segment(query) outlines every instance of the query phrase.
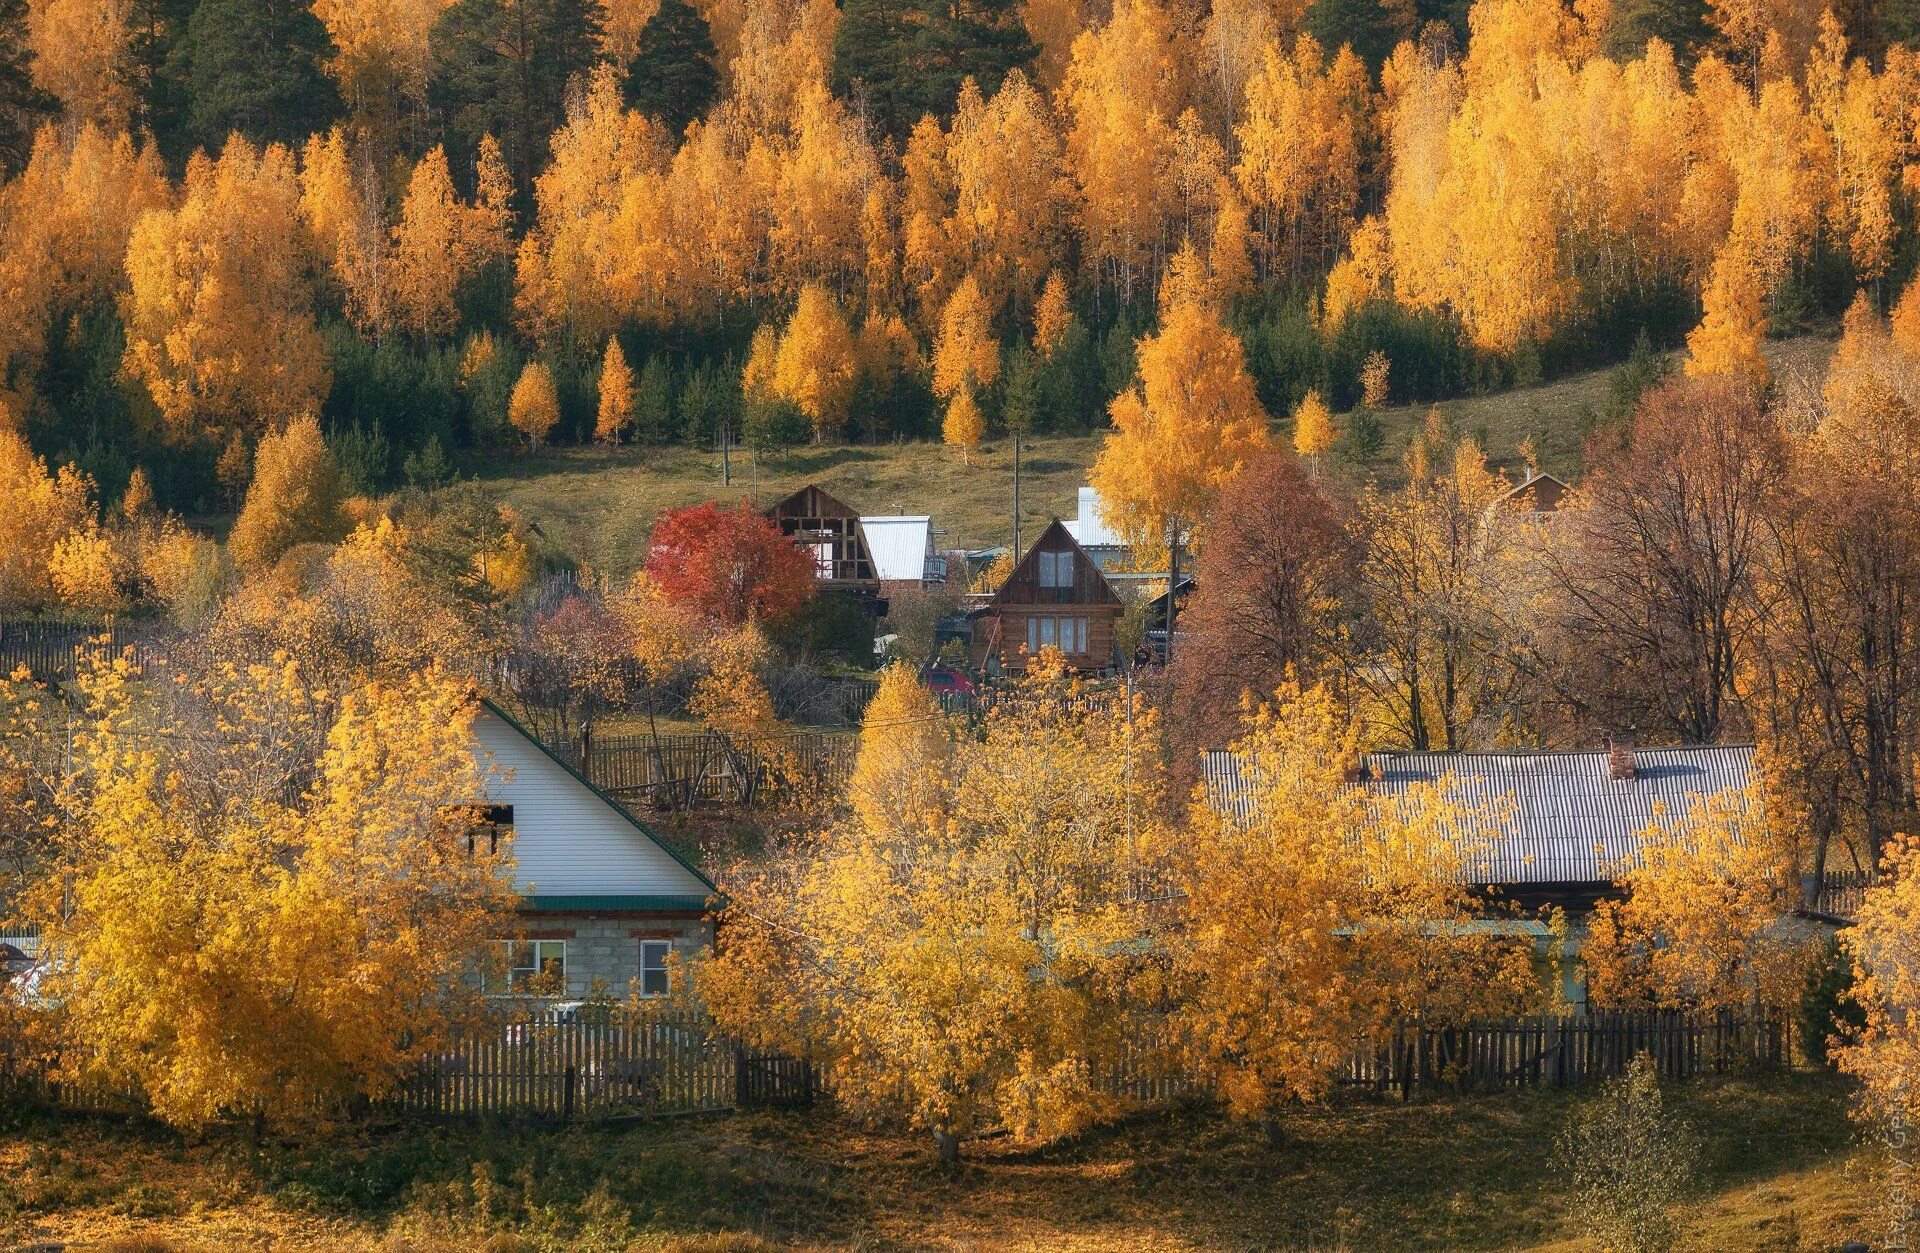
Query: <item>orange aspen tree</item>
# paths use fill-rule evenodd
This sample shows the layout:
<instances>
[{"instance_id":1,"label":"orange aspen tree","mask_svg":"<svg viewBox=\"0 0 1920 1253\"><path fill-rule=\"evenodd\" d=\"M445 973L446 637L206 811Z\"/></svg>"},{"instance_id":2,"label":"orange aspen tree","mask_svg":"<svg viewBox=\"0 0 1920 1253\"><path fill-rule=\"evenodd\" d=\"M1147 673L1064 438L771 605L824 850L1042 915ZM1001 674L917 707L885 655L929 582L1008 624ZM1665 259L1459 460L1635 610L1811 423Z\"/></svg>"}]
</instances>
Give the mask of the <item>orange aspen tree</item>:
<instances>
[{"instance_id":1,"label":"orange aspen tree","mask_svg":"<svg viewBox=\"0 0 1920 1253\"><path fill-rule=\"evenodd\" d=\"M1896 837L1881 864L1879 881L1868 889L1855 915L1855 925L1841 934L1854 971L1853 997L1866 1010L1866 1025L1859 1037L1835 1051L1840 1068L1860 1081L1856 1107L1862 1120L1882 1131L1906 1128L1920 1113L1920 1016L1913 1011L1920 1002L1920 861L1920 837Z\"/></svg>"},{"instance_id":2,"label":"orange aspen tree","mask_svg":"<svg viewBox=\"0 0 1920 1253\"><path fill-rule=\"evenodd\" d=\"M125 130L137 101L132 50L134 7L131 0L30 0L27 6L27 42L34 84L58 99L67 118L75 122L91 122L110 132Z\"/></svg>"},{"instance_id":3,"label":"orange aspen tree","mask_svg":"<svg viewBox=\"0 0 1920 1253\"><path fill-rule=\"evenodd\" d=\"M238 138L226 144L217 162L200 153L188 165L179 207L150 211L135 226L125 255L129 288L121 303L127 338L123 365L129 377L147 388L169 435L176 443L222 442L232 430L260 431L291 414L315 410L331 385L326 346L314 319L293 157L277 144L261 150Z\"/></svg>"},{"instance_id":4,"label":"orange aspen tree","mask_svg":"<svg viewBox=\"0 0 1920 1253\"><path fill-rule=\"evenodd\" d=\"M1703 297L1703 320L1688 336L1687 374L1696 377L1728 376L1764 383L1771 373L1759 346L1765 329L1764 294L1756 267L1731 244L1716 261Z\"/></svg>"},{"instance_id":5,"label":"orange aspen tree","mask_svg":"<svg viewBox=\"0 0 1920 1253\"><path fill-rule=\"evenodd\" d=\"M597 409L595 439L615 445L621 442L633 422L633 376L617 337L610 337L605 351L597 389Z\"/></svg>"},{"instance_id":6,"label":"orange aspen tree","mask_svg":"<svg viewBox=\"0 0 1920 1253\"><path fill-rule=\"evenodd\" d=\"M853 335L843 313L824 287L812 283L803 288L793 314L781 335L773 364L772 392L795 406L808 419L816 443L836 434L846 425L857 377Z\"/></svg>"},{"instance_id":7,"label":"orange aspen tree","mask_svg":"<svg viewBox=\"0 0 1920 1253\"><path fill-rule=\"evenodd\" d=\"M1319 45L1308 35L1300 35L1291 58L1276 44L1268 44L1246 88L1245 118L1234 132L1240 155L1233 176L1260 224L1261 252L1267 269L1296 275L1323 267L1351 232L1360 194L1360 149L1369 123L1366 67L1346 48L1327 65Z\"/></svg>"},{"instance_id":8,"label":"orange aspen tree","mask_svg":"<svg viewBox=\"0 0 1920 1253\"><path fill-rule=\"evenodd\" d=\"M74 128L42 127L25 169L0 188L0 287L10 294L0 305L0 361L13 392L31 394L56 310L98 309L115 299L125 286L128 243L136 223L147 211L167 207L170 193L157 155L150 146L138 147L126 133L112 134L89 122Z\"/></svg>"},{"instance_id":9,"label":"orange aspen tree","mask_svg":"<svg viewBox=\"0 0 1920 1253\"><path fill-rule=\"evenodd\" d=\"M964 386L950 397L946 408L942 428L943 440L949 446L961 449L964 463L970 465L971 452L978 447L985 435L985 421L971 388Z\"/></svg>"},{"instance_id":10,"label":"orange aspen tree","mask_svg":"<svg viewBox=\"0 0 1920 1253\"><path fill-rule=\"evenodd\" d=\"M1799 901L1789 849L1767 822L1760 794L1734 791L1694 798L1687 813L1668 829L1657 824L1640 835L1640 861L1620 869L1626 898L1604 904L1606 944L1596 946L1589 977L1591 997L1599 1004L1633 1004L1638 994L1663 1007L1759 1013L1797 998L1816 950L1808 937L1780 924Z\"/></svg>"},{"instance_id":11,"label":"orange aspen tree","mask_svg":"<svg viewBox=\"0 0 1920 1253\"><path fill-rule=\"evenodd\" d=\"M1317 476L1321 472L1321 460L1331 448L1337 436L1331 413L1317 390L1310 390L1293 413L1293 432L1292 441L1295 451L1308 462Z\"/></svg>"},{"instance_id":12,"label":"orange aspen tree","mask_svg":"<svg viewBox=\"0 0 1920 1253\"><path fill-rule=\"evenodd\" d=\"M526 437L531 448L538 448L559 420L558 396L552 375L548 367L538 359L526 362L510 397L508 413L510 423Z\"/></svg>"},{"instance_id":13,"label":"orange aspen tree","mask_svg":"<svg viewBox=\"0 0 1920 1253\"><path fill-rule=\"evenodd\" d=\"M246 569L271 565L296 544L336 540L343 533L342 492L337 465L322 436L317 420L310 414L294 419L284 431L263 436L254 458L254 477L227 544L236 564Z\"/></svg>"},{"instance_id":14,"label":"orange aspen tree","mask_svg":"<svg viewBox=\"0 0 1920 1253\"><path fill-rule=\"evenodd\" d=\"M1373 797L1352 782L1358 759L1358 727L1322 686L1303 690L1290 682L1256 713L1235 749L1248 815L1245 819L1199 803L1172 856L1182 922L1173 939L1179 1035L1235 1115L1261 1122L1278 1141L1282 1108L1328 1099L1356 1041L1378 1036L1406 1017L1439 1026L1521 1010L1537 995L1531 940L1515 944L1472 924L1481 908L1462 874L1475 852L1475 815L1449 800L1441 783L1398 797Z\"/></svg>"},{"instance_id":15,"label":"orange aspen tree","mask_svg":"<svg viewBox=\"0 0 1920 1253\"><path fill-rule=\"evenodd\" d=\"M848 785L848 802L861 826L891 838L904 838L920 825L938 818L949 804L948 775L954 744L943 713L908 665L895 663L883 672L879 687L864 715L858 753Z\"/></svg>"},{"instance_id":16,"label":"orange aspen tree","mask_svg":"<svg viewBox=\"0 0 1920 1253\"><path fill-rule=\"evenodd\" d=\"M329 716L296 661L249 665L245 657L221 657L177 683L146 685L122 667L97 669L80 684L90 713L73 753L77 764L66 801L79 835L63 872L68 902L46 910L44 943L54 962L74 1077L134 1086L163 1120L186 1128L237 1115L291 1128L343 1118L356 1103L391 1097L425 1050L443 1049L478 1003L479 979L494 941L512 931L511 847L474 846L456 808L482 799L489 766L476 758L471 730L475 709L468 683L433 667L395 684L356 685ZM188 733L156 738L147 729L156 722Z\"/></svg>"},{"instance_id":17,"label":"orange aspen tree","mask_svg":"<svg viewBox=\"0 0 1920 1253\"><path fill-rule=\"evenodd\" d=\"M313 135L302 154L300 212L313 237L315 252L323 258L340 291L348 317L362 333L382 334L392 322L389 266L380 194L364 147L352 152L343 131L337 126L324 136Z\"/></svg>"},{"instance_id":18,"label":"orange aspen tree","mask_svg":"<svg viewBox=\"0 0 1920 1253\"><path fill-rule=\"evenodd\" d=\"M1000 374L999 342L993 333L993 313L971 273L961 280L942 311L932 359L934 392L950 400L964 390L971 392L992 386Z\"/></svg>"},{"instance_id":19,"label":"orange aspen tree","mask_svg":"<svg viewBox=\"0 0 1920 1253\"><path fill-rule=\"evenodd\" d=\"M1142 543L1164 543L1202 518L1217 491L1248 457L1266 446L1268 420L1255 395L1241 344L1212 308L1186 300L1166 309L1158 333L1142 339L1137 346L1138 381L1114 400L1109 411L1114 425L1090 473L1110 521Z\"/></svg>"},{"instance_id":20,"label":"orange aspen tree","mask_svg":"<svg viewBox=\"0 0 1920 1253\"><path fill-rule=\"evenodd\" d=\"M763 1046L795 1050L823 1063L839 1101L868 1115L904 1118L929 1131L944 1161L959 1158L963 1141L994 1126L1035 1141L1071 1134L1116 1108L1093 1081L1126 1045L1128 994L1143 942L1138 913L1126 904L1148 854L1159 786L1157 730L1147 709L1076 711L1058 653L1048 650L1013 698L989 715L979 734L944 744L930 700L895 686L898 699L868 712L857 772L866 778L907 777L912 788L885 788L879 806L863 805L724 883L729 901L715 954L696 971L696 985L719 1021Z\"/></svg>"},{"instance_id":21,"label":"orange aspen tree","mask_svg":"<svg viewBox=\"0 0 1920 1253\"><path fill-rule=\"evenodd\" d=\"M970 80L962 89L945 147L954 187L954 210L949 232L971 277L978 281L995 308L1011 297L1020 308L1032 300L1062 249L1070 185L1063 166L1063 148L1048 104L1018 70L1011 73L990 102L983 102Z\"/></svg>"},{"instance_id":22,"label":"orange aspen tree","mask_svg":"<svg viewBox=\"0 0 1920 1253\"><path fill-rule=\"evenodd\" d=\"M1033 348L1042 361L1050 360L1064 343L1075 319L1066 282L1057 270L1049 274L1034 313Z\"/></svg>"},{"instance_id":23,"label":"orange aspen tree","mask_svg":"<svg viewBox=\"0 0 1920 1253\"><path fill-rule=\"evenodd\" d=\"M0 423L0 607L11 613L38 608L50 602L56 593L49 565L61 540L87 527L95 517L93 480L70 465L50 474L46 462L34 455L25 437L10 423Z\"/></svg>"},{"instance_id":24,"label":"orange aspen tree","mask_svg":"<svg viewBox=\"0 0 1920 1253\"><path fill-rule=\"evenodd\" d=\"M1169 11L1154 0L1116 0L1112 17L1102 28L1078 36L1060 98L1068 121L1067 165L1076 183L1078 220L1091 260L1126 301L1165 250L1179 207L1176 124L1188 97L1187 63Z\"/></svg>"},{"instance_id":25,"label":"orange aspen tree","mask_svg":"<svg viewBox=\"0 0 1920 1253\"><path fill-rule=\"evenodd\" d=\"M391 238L390 285L397 319L411 334L430 342L454 329L458 319L455 301L462 284L510 249L507 234L510 181L497 144L490 137L483 142L478 164L479 202L468 204L456 197L443 147L432 147L415 166Z\"/></svg>"}]
</instances>

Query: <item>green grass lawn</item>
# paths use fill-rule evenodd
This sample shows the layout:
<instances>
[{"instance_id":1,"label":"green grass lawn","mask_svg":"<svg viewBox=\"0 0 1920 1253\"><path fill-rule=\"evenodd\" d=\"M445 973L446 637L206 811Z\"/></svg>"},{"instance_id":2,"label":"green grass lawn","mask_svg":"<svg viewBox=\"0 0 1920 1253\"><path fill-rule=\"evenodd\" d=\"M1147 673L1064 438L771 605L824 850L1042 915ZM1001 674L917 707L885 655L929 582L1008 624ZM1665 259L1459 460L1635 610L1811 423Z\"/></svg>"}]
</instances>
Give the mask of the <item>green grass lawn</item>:
<instances>
[{"instance_id":1,"label":"green grass lawn","mask_svg":"<svg viewBox=\"0 0 1920 1253\"><path fill-rule=\"evenodd\" d=\"M252 1246L364 1248L658 1248L749 1251L771 1247L1124 1249L1486 1249L1578 1247L1554 1138L1586 1095L1549 1092L1397 1104L1358 1102L1289 1119L1287 1143L1276 1149L1250 1128L1204 1111L1145 1115L1049 1148L979 1141L957 1172L939 1171L923 1138L863 1128L822 1111L661 1120L617 1129L535 1131L455 1127L334 1136L312 1145L253 1147L217 1136L195 1142L155 1128L81 1119L33 1121L0 1136L0 1242L60 1241L80 1248L138 1236L147 1250ZM1855 1147L1840 1083L1830 1076L1801 1074L1761 1080L1698 1081L1669 1091L1704 1136L1701 1193L1687 1205L1686 1249L1829 1249L1846 1239L1873 1239L1876 1155Z\"/></svg>"},{"instance_id":2,"label":"green grass lawn","mask_svg":"<svg viewBox=\"0 0 1920 1253\"><path fill-rule=\"evenodd\" d=\"M953 450L934 442L806 447L760 458L757 473L750 455L735 453L731 486L722 486L719 454L685 448L562 449L488 461L479 469L490 488L538 524L552 540L592 567L623 577L641 564L656 512L712 499L733 502L753 494L768 503L809 482L817 482L865 514L931 514L942 548L984 548L1010 542L1012 522L1012 456L1010 443L999 439L974 452L970 466ZM1541 386L1443 402L1438 406L1463 435L1482 435L1494 466L1510 472L1519 471L1518 445L1531 435L1548 470L1577 477L1583 434L1606 412L1612 369L1583 373ZM1101 436L1038 438L1022 457L1022 533L1030 539L1049 518L1076 516L1076 493L1100 447ZM1382 453L1367 466L1336 465L1340 473L1392 482L1399 476L1403 450L1425 423L1428 405L1393 408L1382 413ZM1814 336L1768 343L1777 377L1822 373L1833 343Z\"/></svg>"}]
</instances>

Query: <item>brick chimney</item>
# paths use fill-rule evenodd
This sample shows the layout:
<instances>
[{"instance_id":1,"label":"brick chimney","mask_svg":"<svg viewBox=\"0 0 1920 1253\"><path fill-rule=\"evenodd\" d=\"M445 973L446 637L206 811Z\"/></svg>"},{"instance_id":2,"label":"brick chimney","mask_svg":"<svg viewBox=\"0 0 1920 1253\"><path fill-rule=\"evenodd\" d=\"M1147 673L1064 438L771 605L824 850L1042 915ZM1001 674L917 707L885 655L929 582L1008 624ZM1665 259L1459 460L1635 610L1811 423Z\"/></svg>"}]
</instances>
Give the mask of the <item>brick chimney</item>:
<instances>
[{"instance_id":1,"label":"brick chimney","mask_svg":"<svg viewBox=\"0 0 1920 1253\"><path fill-rule=\"evenodd\" d=\"M1610 734L1603 737L1603 746L1608 754L1608 769L1610 779L1617 781L1633 780L1636 776L1636 764L1634 750L1630 742L1616 740Z\"/></svg>"}]
</instances>

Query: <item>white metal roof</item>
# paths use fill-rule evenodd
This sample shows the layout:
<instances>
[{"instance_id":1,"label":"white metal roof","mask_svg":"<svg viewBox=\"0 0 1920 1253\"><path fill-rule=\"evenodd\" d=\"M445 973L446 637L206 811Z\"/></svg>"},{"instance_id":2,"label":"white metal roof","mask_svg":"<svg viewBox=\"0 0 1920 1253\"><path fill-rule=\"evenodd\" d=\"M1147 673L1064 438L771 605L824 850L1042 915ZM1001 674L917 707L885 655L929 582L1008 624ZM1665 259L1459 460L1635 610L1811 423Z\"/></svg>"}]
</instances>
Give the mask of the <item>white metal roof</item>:
<instances>
[{"instance_id":1,"label":"white metal roof","mask_svg":"<svg viewBox=\"0 0 1920 1253\"><path fill-rule=\"evenodd\" d=\"M1076 518L1063 521L1063 525L1071 536L1083 547L1126 547L1126 538L1110 528L1104 520L1097 490L1089 485L1078 488L1078 513Z\"/></svg>"},{"instance_id":2,"label":"white metal roof","mask_svg":"<svg viewBox=\"0 0 1920 1253\"><path fill-rule=\"evenodd\" d=\"M932 554L931 518L925 515L893 515L889 516L862 517L861 521L875 569L875 577L881 580L921 581L925 576L927 557Z\"/></svg>"}]
</instances>

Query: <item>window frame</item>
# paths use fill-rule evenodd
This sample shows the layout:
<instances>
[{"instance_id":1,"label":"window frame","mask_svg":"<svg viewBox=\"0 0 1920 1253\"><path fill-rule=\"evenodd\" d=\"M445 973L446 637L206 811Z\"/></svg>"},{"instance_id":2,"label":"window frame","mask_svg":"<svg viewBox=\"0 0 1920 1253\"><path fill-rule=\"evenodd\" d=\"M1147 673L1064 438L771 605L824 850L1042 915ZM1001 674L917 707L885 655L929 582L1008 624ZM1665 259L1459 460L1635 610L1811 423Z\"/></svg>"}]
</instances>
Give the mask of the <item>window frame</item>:
<instances>
[{"instance_id":1,"label":"window frame","mask_svg":"<svg viewBox=\"0 0 1920 1253\"><path fill-rule=\"evenodd\" d=\"M670 996L672 991L670 962L674 945L670 939L654 938L641 938L639 942L639 972L635 982L635 994L642 999L658 999ZM657 991L649 990L649 975L658 974L660 987ZM649 952L658 952L659 958L657 966L649 966Z\"/></svg>"},{"instance_id":2,"label":"window frame","mask_svg":"<svg viewBox=\"0 0 1920 1253\"><path fill-rule=\"evenodd\" d=\"M561 938L539 938L535 939L509 939L497 941L505 949L504 986L482 987L485 994L500 996L546 996L554 993L529 990L528 983L547 974L546 962L552 958L551 950L557 949L559 994L564 995L568 989L568 940ZM517 965L517 958L523 950L530 956L531 965Z\"/></svg>"},{"instance_id":3,"label":"window frame","mask_svg":"<svg viewBox=\"0 0 1920 1253\"><path fill-rule=\"evenodd\" d=\"M1053 591L1070 590L1074 584L1074 565L1072 552L1042 550L1039 555L1038 585L1041 590Z\"/></svg>"}]
</instances>

